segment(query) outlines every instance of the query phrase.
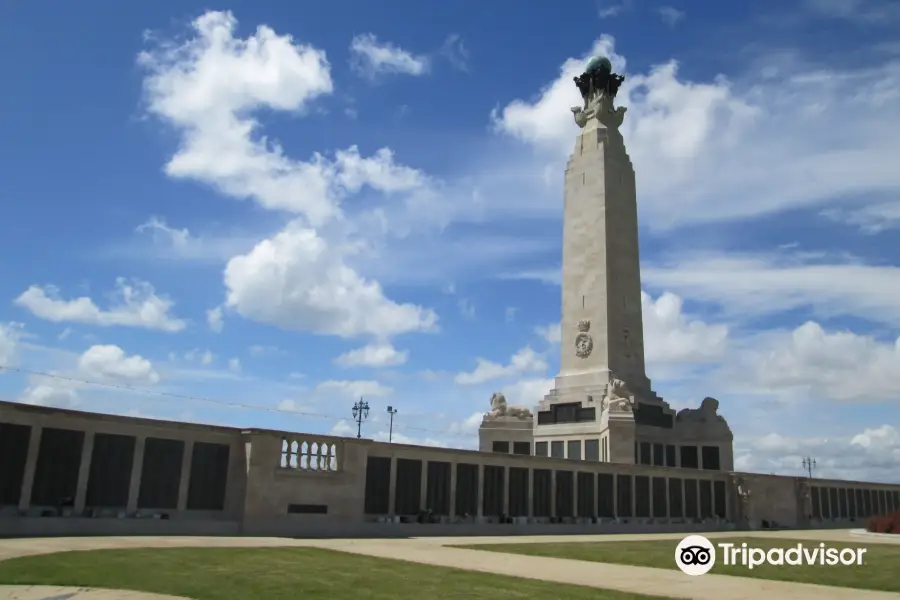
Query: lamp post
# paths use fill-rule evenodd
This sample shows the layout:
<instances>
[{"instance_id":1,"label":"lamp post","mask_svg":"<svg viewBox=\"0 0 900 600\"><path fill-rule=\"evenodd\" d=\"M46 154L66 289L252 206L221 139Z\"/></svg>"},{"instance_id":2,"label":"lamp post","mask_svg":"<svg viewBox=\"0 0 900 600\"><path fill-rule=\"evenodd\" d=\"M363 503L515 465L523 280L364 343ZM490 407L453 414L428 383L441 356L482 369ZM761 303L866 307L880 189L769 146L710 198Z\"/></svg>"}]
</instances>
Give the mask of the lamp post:
<instances>
[{"instance_id":1,"label":"lamp post","mask_svg":"<svg viewBox=\"0 0 900 600\"><path fill-rule=\"evenodd\" d=\"M393 417L398 411L391 406L387 406L387 411L389 415L389 443L393 442L392 441L392 431Z\"/></svg>"},{"instance_id":2,"label":"lamp post","mask_svg":"<svg viewBox=\"0 0 900 600\"><path fill-rule=\"evenodd\" d=\"M358 431L357 438L361 439L361 424L363 420L367 419L369 411L369 404L361 399L353 405L352 410L353 417L358 426Z\"/></svg>"},{"instance_id":3,"label":"lamp post","mask_svg":"<svg viewBox=\"0 0 900 600\"><path fill-rule=\"evenodd\" d=\"M808 471L808 476L811 480L812 476L812 471L816 466L816 462L814 458L808 456L802 460L802 466Z\"/></svg>"}]
</instances>

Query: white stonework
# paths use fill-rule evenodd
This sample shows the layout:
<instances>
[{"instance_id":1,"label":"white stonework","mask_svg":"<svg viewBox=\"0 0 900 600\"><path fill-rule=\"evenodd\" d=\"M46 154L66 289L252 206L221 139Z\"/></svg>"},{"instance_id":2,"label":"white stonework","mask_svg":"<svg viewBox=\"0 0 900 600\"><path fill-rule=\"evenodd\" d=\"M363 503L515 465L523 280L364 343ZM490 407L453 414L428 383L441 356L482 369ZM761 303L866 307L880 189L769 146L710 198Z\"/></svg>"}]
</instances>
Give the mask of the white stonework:
<instances>
[{"instance_id":1,"label":"white stonework","mask_svg":"<svg viewBox=\"0 0 900 600\"><path fill-rule=\"evenodd\" d=\"M653 391L645 370L635 172L619 129L626 111L614 107L610 98L601 93L583 111L572 109L580 129L565 175L560 371L553 389L539 402L532 425L536 449L560 452L560 443L577 451L580 457L607 462L640 463L639 449L655 446L675 446L676 464L680 466L681 446L694 446L699 457L703 446L718 447L719 469L729 470L733 468L732 435L725 420L717 414L718 402L711 400L695 411L677 413ZM592 444L591 455L599 443L599 457L588 456L588 443ZM568 411L568 416L553 417L556 405L560 411ZM659 447L648 460L659 458ZM658 426L666 420L670 426ZM579 417L570 418L573 410Z\"/></svg>"}]
</instances>

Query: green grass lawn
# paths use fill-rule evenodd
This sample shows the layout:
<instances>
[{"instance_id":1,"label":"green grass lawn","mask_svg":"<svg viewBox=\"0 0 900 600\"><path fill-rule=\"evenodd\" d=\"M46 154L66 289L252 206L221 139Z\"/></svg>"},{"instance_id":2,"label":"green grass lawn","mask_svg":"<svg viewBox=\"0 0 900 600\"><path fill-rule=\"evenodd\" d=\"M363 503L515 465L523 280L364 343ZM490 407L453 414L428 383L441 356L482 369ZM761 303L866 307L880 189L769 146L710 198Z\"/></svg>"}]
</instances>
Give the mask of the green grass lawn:
<instances>
[{"instance_id":1,"label":"green grass lawn","mask_svg":"<svg viewBox=\"0 0 900 600\"><path fill-rule=\"evenodd\" d=\"M864 589L900 592L900 545L886 544L851 544L832 542L827 546L839 548L867 547L863 566L805 566L776 566L762 565L751 570L743 566L722 565L721 551L717 548L717 562L711 573ZM680 539L631 542L587 542L503 544L460 546L473 549L498 552L670 569L677 569L674 558L675 549ZM810 549L820 543L806 540L755 538L714 539L714 543L731 542L739 545L746 541L749 546L766 550L773 548L787 548L800 543Z\"/></svg>"},{"instance_id":2,"label":"green grass lawn","mask_svg":"<svg viewBox=\"0 0 900 600\"><path fill-rule=\"evenodd\" d=\"M0 584L60 585L126 589L189 597L198 600L277 600L316 599L339 600L350 599L419 600L423 598L479 600L565 598L569 600L630 600L662 598L466 571L356 555L313 548L226 548L208 549L175 548L171 549L134 549L67 552L0 561Z\"/></svg>"}]
</instances>

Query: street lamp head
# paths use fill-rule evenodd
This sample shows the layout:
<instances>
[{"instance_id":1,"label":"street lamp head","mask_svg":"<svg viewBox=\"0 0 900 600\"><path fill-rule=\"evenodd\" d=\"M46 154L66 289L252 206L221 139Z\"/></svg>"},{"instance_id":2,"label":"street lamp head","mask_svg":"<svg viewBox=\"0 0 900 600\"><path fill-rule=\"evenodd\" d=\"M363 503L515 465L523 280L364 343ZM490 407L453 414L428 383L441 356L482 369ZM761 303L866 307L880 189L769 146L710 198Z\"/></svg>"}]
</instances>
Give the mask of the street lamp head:
<instances>
[{"instance_id":1,"label":"street lamp head","mask_svg":"<svg viewBox=\"0 0 900 600\"><path fill-rule=\"evenodd\" d=\"M365 420L368 416L369 412L369 406L367 402L366 402L362 404L363 417Z\"/></svg>"},{"instance_id":2,"label":"street lamp head","mask_svg":"<svg viewBox=\"0 0 900 600\"><path fill-rule=\"evenodd\" d=\"M352 408L352 410L353 418L356 419L359 413L359 406L355 403Z\"/></svg>"}]
</instances>

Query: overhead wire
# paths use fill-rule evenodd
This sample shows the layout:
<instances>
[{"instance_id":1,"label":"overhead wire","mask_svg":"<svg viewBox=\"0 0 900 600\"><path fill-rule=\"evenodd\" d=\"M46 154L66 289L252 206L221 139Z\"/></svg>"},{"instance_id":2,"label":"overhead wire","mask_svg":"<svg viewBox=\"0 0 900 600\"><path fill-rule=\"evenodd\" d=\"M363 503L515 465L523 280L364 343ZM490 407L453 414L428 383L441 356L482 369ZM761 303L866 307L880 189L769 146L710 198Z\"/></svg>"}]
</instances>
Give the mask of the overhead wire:
<instances>
[{"instance_id":1,"label":"overhead wire","mask_svg":"<svg viewBox=\"0 0 900 600\"><path fill-rule=\"evenodd\" d=\"M237 402L209 397L175 393L138 387L130 385L92 380L0 364L0 372L6 371L33 376L54 379L91 386L123 390L143 395L149 395L173 399L196 401L231 408L266 412L325 419L336 422L352 420L350 418L310 411L290 409ZM448 430L436 430L398 423L395 415L393 425L394 432L400 431L424 433L449 437L469 437L472 435Z\"/></svg>"}]
</instances>

